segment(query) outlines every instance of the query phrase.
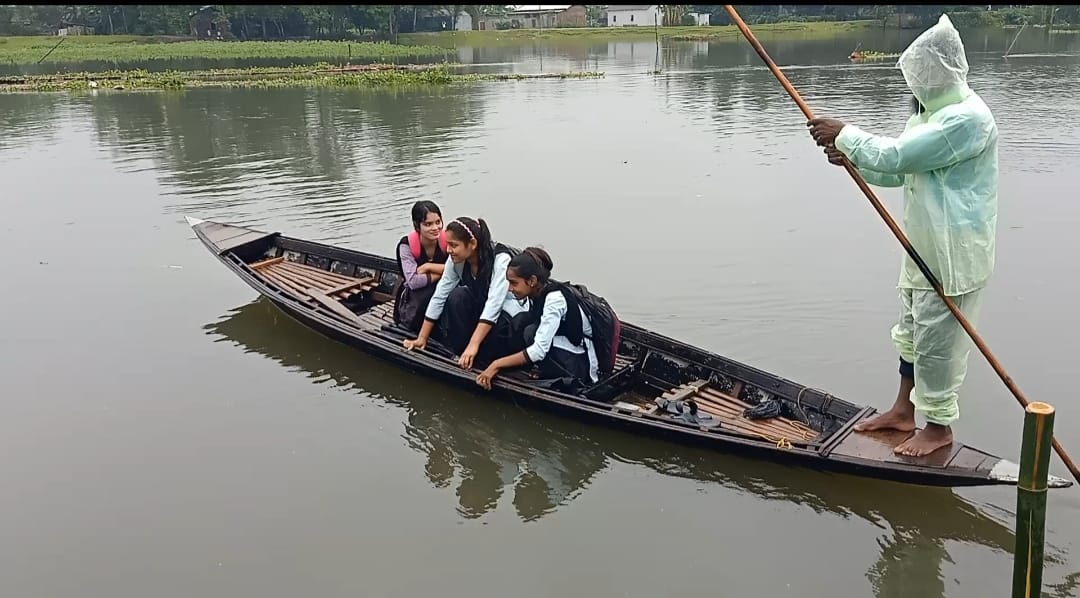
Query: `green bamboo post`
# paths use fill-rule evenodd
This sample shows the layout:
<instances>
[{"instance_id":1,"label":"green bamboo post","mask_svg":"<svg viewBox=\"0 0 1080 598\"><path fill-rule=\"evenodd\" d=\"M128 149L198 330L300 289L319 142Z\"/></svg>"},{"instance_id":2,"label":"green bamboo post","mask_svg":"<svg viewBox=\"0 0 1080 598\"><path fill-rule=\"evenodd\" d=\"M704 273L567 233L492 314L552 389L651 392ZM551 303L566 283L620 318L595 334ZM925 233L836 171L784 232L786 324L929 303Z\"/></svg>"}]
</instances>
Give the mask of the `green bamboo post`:
<instances>
[{"instance_id":1,"label":"green bamboo post","mask_svg":"<svg viewBox=\"0 0 1080 598\"><path fill-rule=\"evenodd\" d=\"M1054 409L1051 405L1040 402L1032 402L1026 407L1017 491L1016 537L1015 543L1012 598L1037 598L1041 596L1044 549L1045 516L1048 482L1048 471L1053 435Z\"/></svg>"}]
</instances>

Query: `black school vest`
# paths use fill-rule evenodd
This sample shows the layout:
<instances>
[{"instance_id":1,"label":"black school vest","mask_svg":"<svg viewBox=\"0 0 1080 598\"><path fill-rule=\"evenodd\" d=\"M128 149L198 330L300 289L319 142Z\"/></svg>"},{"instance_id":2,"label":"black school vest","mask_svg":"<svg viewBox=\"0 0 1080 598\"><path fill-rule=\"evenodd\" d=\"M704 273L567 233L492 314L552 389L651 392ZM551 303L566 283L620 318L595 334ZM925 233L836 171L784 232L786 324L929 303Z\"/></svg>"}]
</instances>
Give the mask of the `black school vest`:
<instances>
[{"instance_id":1,"label":"black school vest","mask_svg":"<svg viewBox=\"0 0 1080 598\"><path fill-rule=\"evenodd\" d=\"M567 311L556 332L556 336L565 336L573 346L583 346L584 334L581 310L579 302L573 293L560 283L550 281L540 295L532 301L529 312L530 320L539 324L544 308L547 295L556 290L561 292L567 304Z\"/></svg>"},{"instance_id":2,"label":"black school vest","mask_svg":"<svg viewBox=\"0 0 1080 598\"><path fill-rule=\"evenodd\" d=\"M495 243L490 263L482 264L477 274L474 276L468 264L463 265L461 277L461 284L469 287L476 297L486 298L491 284L492 277L495 273L493 272L494 264L494 258L499 254L504 253L511 256L511 258L519 253L515 248L499 243ZM501 273L505 277L505 272Z\"/></svg>"}]
</instances>

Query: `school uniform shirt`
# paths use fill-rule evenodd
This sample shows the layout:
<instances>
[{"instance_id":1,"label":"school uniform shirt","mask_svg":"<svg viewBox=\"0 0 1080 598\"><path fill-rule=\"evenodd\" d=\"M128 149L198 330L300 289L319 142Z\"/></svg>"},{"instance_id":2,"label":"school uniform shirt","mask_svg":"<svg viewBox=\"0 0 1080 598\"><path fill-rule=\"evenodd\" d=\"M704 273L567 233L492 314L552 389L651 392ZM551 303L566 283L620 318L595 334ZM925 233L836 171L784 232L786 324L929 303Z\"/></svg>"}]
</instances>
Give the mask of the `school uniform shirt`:
<instances>
[{"instance_id":1,"label":"school uniform shirt","mask_svg":"<svg viewBox=\"0 0 1080 598\"><path fill-rule=\"evenodd\" d=\"M512 257L505 253L500 253L495 256L487 296L480 317L480 322L486 322L493 325L497 321L501 311L506 311L512 316L526 309L510 292L506 272ZM455 264L449 257L446 262L443 275L438 282L425 314L426 318L435 321L441 316L446 300L451 292L461 283L463 270L467 263Z\"/></svg>"},{"instance_id":2,"label":"school uniform shirt","mask_svg":"<svg viewBox=\"0 0 1080 598\"><path fill-rule=\"evenodd\" d=\"M588 353L590 375L593 382L598 381L598 362L591 338L592 331L591 324L582 309L578 307L581 317L585 347L573 345L567 337L556 334L568 310L568 304L562 291L556 290L551 292L546 296L543 309L532 344L524 351L532 363L538 363L546 357L551 347L555 347L576 354Z\"/></svg>"}]
</instances>

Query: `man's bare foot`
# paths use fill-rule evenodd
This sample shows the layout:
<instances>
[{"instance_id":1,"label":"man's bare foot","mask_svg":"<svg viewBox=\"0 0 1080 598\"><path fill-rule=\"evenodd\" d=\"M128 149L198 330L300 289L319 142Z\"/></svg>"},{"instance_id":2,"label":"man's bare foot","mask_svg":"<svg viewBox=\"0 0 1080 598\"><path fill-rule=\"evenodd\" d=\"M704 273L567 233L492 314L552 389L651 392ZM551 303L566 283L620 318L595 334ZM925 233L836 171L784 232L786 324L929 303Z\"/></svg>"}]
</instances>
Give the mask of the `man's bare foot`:
<instances>
[{"instance_id":1,"label":"man's bare foot","mask_svg":"<svg viewBox=\"0 0 1080 598\"><path fill-rule=\"evenodd\" d=\"M894 449L895 453L907 456L918 457L924 456L951 444L953 440L951 427L928 423L925 429L919 431L912 437L899 445Z\"/></svg>"},{"instance_id":2,"label":"man's bare foot","mask_svg":"<svg viewBox=\"0 0 1080 598\"><path fill-rule=\"evenodd\" d=\"M869 420L856 424L853 429L857 432L865 432L885 429L911 433L915 428L915 410L914 405L909 398L914 386L914 378L901 376L897 397L889 410Z\"/></svg>"},{"instance_id":3,"label":"man's bare foot","mask_svg":"<svg viewBox=\"0 0 1080 598\"><path fill-rule=\"evenodd\" d=\"M915 419L913 409L908 409L901 407L894 406L892 409L869 420L859 423L854 426L854 430L858 432L874 431L883 429L898 430L904 432L912 432L915 428Z\"/></svg>"}]
</instances>

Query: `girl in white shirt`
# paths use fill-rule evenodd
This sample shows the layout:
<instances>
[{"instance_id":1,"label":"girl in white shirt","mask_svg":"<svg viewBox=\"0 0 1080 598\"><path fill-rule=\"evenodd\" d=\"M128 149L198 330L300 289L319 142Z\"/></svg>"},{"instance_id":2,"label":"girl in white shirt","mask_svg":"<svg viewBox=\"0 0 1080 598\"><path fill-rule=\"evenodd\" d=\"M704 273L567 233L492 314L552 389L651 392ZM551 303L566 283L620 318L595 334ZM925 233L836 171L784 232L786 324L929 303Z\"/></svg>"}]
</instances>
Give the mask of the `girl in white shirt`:
<instances>
[{"instance_id":1,"label":"girl in white shirt","mask_svg":"<svg viewBox=\"0 0 1080 598\"><path fill-rule=\"evenodd\" d=\"M426 309L424 321L416 339L403 341L406 349L424 349L433 332L437 332L437 338L460 356L459 365L464 369L471 369L479 354L480 361L489 361L506 351L505 347L510 317L524 309L508 290L506 274L513 249L493 240L485 220L460 217L448 223L445 229L448 257L433 295Z\"/></svg>"},{"instance_id":2,"label":"girl in white shirt","mask_svg":"<svg viewBox=\"0 0 1080 598\"><path fill-rule=\"evenodd\" d=\"M492 379L503 369L533 364L538 366L542 378L573 378L586 385L598 382L598 363L592 340L592 325L572 293L564 290L565 286L549 279L553 263L547 252L540 248L530 247L510 260L506 273L510 292L517 300L530 300L530 308L527 317L528 323L524 328L523 339L526 349L497 359L476 378L477 384L490 391Z\"/></svg>"}]
</instances>

